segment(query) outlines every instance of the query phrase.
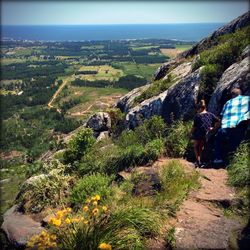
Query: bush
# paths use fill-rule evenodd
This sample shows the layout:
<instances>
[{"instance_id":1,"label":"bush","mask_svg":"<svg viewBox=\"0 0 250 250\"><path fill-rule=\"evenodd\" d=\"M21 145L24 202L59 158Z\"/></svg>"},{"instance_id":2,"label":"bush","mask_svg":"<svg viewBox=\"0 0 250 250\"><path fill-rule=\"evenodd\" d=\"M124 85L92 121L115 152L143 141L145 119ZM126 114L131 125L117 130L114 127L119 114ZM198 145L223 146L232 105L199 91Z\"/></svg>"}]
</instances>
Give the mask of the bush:
<instances>
[{"instance_id":1,"label":"bush","mask_svg":"<svg viewBox=\"0 0 250 250\"><path fill-rule=\"evenodd\" d=\"M126 148L122 148L118 150L117 154L108 158L106 164L105 162L104 171L108 174L117 173L125 169L133 167L144 164L147 162L146 153L143 146L138 144L134 144Z\"/></svg>"},{"instance_id":2,"label":"bush","mask_svg":"<svg viewBox=\"0 0 250 250\"><path fill-rule=\"evenodd\" d=\"M162 139L154 139L146 144L145 148L146 154L146 156L149 161L153 161L157 160L160 155L162 155L165 149L165 141Z\"/></svg>"},{"instance_id":3,"label":"bush","mask_svg":"<svg viewBox=\"0 0 250 250\"><path fill-rule=\"evenodd\" d=\"M132 130L124 131L119 138L117 142L117 143L120 147L125 148L131 145L132 144L140 144L144 145L150 141L159 138L163 137L165 134L166 127L165 126L164 120L159 116L153 116L153 117L147 120L145 120L143 124L138 127L133 131Z\"/></svg>"},{"instance_id":4,"label":"bush","mask_svg":"<svg viewBox=\"0 0 250 250\"><path fill-rule=\"evenodd\" d=\"M116 137L122 133L122 132L125 128L125 114L121 112L121 110L117 108L111 108L113 109L108 109L107 112L109 115L111 119L111 127L110 132L111 132L113 137Z\"/></svg>"},{"instance_id":5,"label":"bush","mask_svg":"<svg viewBox=\"0 0 250 250\"><path fill-rule=\"evenodd\" d=\"M22 203L24 210L28 212L40 212L47 207L55 207L64 203L67 202L66 198L68 197L69 191L74 181L73 177L64 174L64 165L56 161L56 166L49 165L51 166L44 165L43 167L49 169L54 168L56 169L51 170L48 174L42 175L32 181L27 182L23 185L19 199Z\"/></svg>"},{"instance_id":6,"label":"bush","mask_svg":"<svg viewBox=\"0 0 250 250\"><path fill-rule=\"evenodd\" d=\"M70 208L66 208L57 212L55 216L49 220L48 232L43 231L40 235L33 236L28 243L28 249L32 249L40 245L45 248L72 249L80 250L113 249L145 249L144 241L143 240L148 237L157 236L160 230L160 223L162 216L151 209L139 206L135 207L127 206L123 206L114 211L105 206L100 206L102 201L98 194L83 205L85 207L74 214Z\"/></svg>"},{"instance_id":7,"label":"bush","mask_svg":"<svg viewBox=\"0 0 250 250\"><path fill-rule=\"evenodd\" d=\"M198 187L198 176L199 178L198 172L185 173L185 172L179 161L173 160L166 165L161 169L160 176L161 191L158 195L158 200L159 204L162 204L168 207L170 213L174 213L188 193L192 188Z\"/></svg>"},{"instance_id":8,"label":"bush","mask_svg":"<svg viewBox=\"0 0 250 250\"><path fill-rule=\"evenodd\" d=\"M108 200L112 197L113 193L113 189L112 189L111 185L113 178L99 173L95 173L97 174L93 174L85 176L81 179L77 181L76 185L74 186L72 190L70 199L74 206L84 203L87 198L87 197L96 195L97 194L101 196L102 200L104 202Z\"/></svg>"},{"instance_id":9,"label":"bush","mask_svg":"<svg viewBox=\"0 0 250 250\"><path fill-rule=\"evenodd\" d=\"M93 136L93 132L92 130L88 128L85 128L80 131L70 140L68 144L67 149L64 154L64 162L67 163L71 163L77 160L80 160L81 157L89 151L94 144L95 140L95 139Z\"/></svg>"},{"instance_id":10,"label":"bush","mask_svg":"<svg viewBox=\"0 0 250 250\"><path fill-rule=\"evenodd\" d=\"M229 182L234 186L243 188L245 187L249 187L250 185L250 180L249 161L249 154L250 142L245 142L239 145L239 147L235 153L228 167L229 178Z\"/></svg>"},{"instance_id":11,"label":"bush","mask_svg":"<svg viewBox=\"0 0 250 250\"><path fill-rule=\"evenodd\" d=\"M185 153L190 139L189 134L191 130L192 124L191 122L185 122L181 120L177 120L173 122L174 123L167 128L166 145L166 152L168 156L175 157L182 157Z\"/></svg>"},{"instance_id":12,"label":"bush","mask_svg":"<svg viewBox=\"0 0 250 250\"><path fill-rule=\"evenodd\" d=\"M248 27L241 29L243 30L238 30L234 33L221 36L221 37L217 38L217 45L200 53L200 57L197 61L193 66L193 70L197 69L202 66L205 66L202 71L201 77L202 83L199 95L205 95L206 101L208 102L220 78L223 73L227 68L238 60L243 50L250 42L249 37L250 26L246 26Z\"/></svg>"}]
</instances>

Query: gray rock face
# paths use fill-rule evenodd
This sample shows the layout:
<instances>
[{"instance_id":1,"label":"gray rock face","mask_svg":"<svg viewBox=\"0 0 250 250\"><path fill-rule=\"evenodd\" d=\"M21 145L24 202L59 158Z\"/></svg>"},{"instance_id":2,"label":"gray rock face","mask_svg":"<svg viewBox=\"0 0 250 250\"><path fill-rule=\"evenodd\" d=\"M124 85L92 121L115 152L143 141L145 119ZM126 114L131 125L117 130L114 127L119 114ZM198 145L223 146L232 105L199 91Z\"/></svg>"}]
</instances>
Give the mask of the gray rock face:
<instances>
[{"instance_id":1,"label":"gray rock face","mask_svg":"<svg viewBox=\"0 0 250 250\"><path fill-rule=\"evenodd\" d=\"M185 51L177 56L179 57L177 58L186 58L193 55L200 53L201 51L210 47L216 43L215 38L216 38L222 35L232 33L236 31L237 29L242 28L250 24L250 11L248 11L248 12L240 16L232 21L228 24L218 29L214 32L208 37L202 40L194 46L189 50Z\"/></svg>"},{"instance_id":2,"label":"gray rock face","mask_svg":"<svg viewBox=\"0 0 250 250\"><path fill-rule=\"evenodd\" d=\"M105 131L101 132L98 136L96 140L98 141L96 142L109 138L109 132L108 131Z\"/></svg>"},{"instance_id":3,"label":"gray rock face","mask_svg":"<svg viewBox=\"0 0 250 250\"><path fill-rule=\"evenodd\" d=\"M248 45L243 51L241 56L242 58L243 59L248 56L249 58L250 54L250 45Z\"/></svg>"},{"instance_id":4,"label":"gray rock face","mask_svg":"<svg viewBox=\"0 0 250 250\"><path fill-rule=\"evenodd\" d=\"M15 206L14 206L8 210L6 212L3 216L3 223L1 227L2 230L6 233L7 237L12 244L17 247L21 247L26 245L29 240L33 235L40 234L44 228L40 226L42 225L31 218L30 217L19 212L18 213L18 208L16 204Z\"/></svg>"},{"instance_id":5,"label":"gray rock face","mask_svg":"<svg viewBox=\"0 0 250 250\"><path fill-rule=\"evenodd\" d=\"M156 115L161 115L163 102L168 92L168 90L166 90L166 91L157 96L151 98L144 101L130 110L129 111L126 116L126 119L127 127L132 128L134 128L140 125L144 120L144 119L148 119L153 116Z\"/></svg>"},{"instance_id":6,"label":"gray rock face","mask_svg":"<svg viewBox=\"0 0 250 250\"><path fill-rule=\"evenodd\" d=\"M91 116L87 122L86 126L92 128L94 131L95 132L107 131L108 130L111 128L111 119L108 113L103 112L99 112Z\"/></svg>"},{"instance_id":7,"label":"gray rock face","mask_svg":"<svg viewBox=\"0 0 250 250\"><path fill-rule=\"evenodd\" d=\"M191 74L192 68L192 63L190 62L185 62L187 63L183 63L179 65L168 73L163 79L167 79L170 74L174 79L180 79L186 77L190 72Z\"/></svg>"},{"instance_id":8,"label":"gray rock face","mask_svg":"<svg viewBox=\"0 0 250 250\"><path fill-rule=\"evenodd\" d=\"M219 114L223 106L228 99L230 99L230 92L233 87L240 87L243 95L250 95L249 80L250 82L250 74L249 70L250 64L250 57L246 57L241 61L230 66L223 74L212 96L208 106L208 110L213 113L217 115Z\"/></svg>"},{"instance_id":9,"label":"gray rock face","mask_svg":"<svg viewBox=\"0 0 250 250\"><path fill-rule=\"evenodd\" d=\"M166 77L166 75L170 69L176 65L178 63L174 60L171 60L167 62L160 66L157 70L154 75L154 80L159 80L163 78L165 75Z\"/></svg>"},{"instance_id":10,"label":"gray rock face","mask_svg":"<svg viewBox=\"0 0 250 250\"><path fill-rule=\"evenodd\" d=\"M193 117L193 114L198 93L200 81L200 72L201 68L197 69L194 73L189 74L178 83L173 86L169 88L168 92L164 100L162 107L162 115L166 121L170 121L171 117L172 113L174 117L174 118L178 118L182 117L185 118L189 117Z\"/></svg>"},{"instance_id":11,"label":"gray rock face","mask_svg":"<svg viewBox=\"0 0 250 250\"><path fill-rule=\"evenodd\" d=\"M117 102L116 107L120 109L122 112L127 113L128 111L131 107L135 98L140 95L143 91L147 89L150 85L147 85L137 88L134 89L128 93L124 96Z\"/></svg>"}]
</instances>

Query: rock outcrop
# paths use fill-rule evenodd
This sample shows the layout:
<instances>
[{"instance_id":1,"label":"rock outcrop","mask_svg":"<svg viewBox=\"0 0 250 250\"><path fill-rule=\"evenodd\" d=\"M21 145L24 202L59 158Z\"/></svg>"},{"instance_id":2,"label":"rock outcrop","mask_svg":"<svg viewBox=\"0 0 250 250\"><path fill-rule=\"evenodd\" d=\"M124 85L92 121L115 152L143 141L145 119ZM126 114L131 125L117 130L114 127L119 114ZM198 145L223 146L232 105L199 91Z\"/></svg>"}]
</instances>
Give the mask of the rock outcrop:
<instances>
[{"instance_id":1,"label":"rock outcrop","mask_svg":"<svg viewBox=\"0 0 250 250\"><path fill-rule=\"evenodd\" d=\"M183 118L193 117L193 113L195 109L195 104L197 97L199 88L200 80L200 72L201 68L195 71L184 78L177 84L169 88L168 93L165 99L164 100L162 110L162 115L166 121L170 121L172 114L176 120L177 117L177 119L182 117Z\"/></svg>"},{"instance_id":2,"label":"rock outcrop","mask_svg":"<svg viewBox=\"0 0 250 250\"><path fill-rule=\"evenodd\" d=\"M160 66L157 70L154 75L154 80L159 80L166 76L166 75L170 69L176 66L177 65L177 61L175 60L171 60L167 62Z\"/></svg>"},{"instance_id":3,"label":"rock outcrop","mask_svg":"<svg viewBox=\"0 0 250 250\"><path fill-rule=\"evenodd\" d=\"M161 115L162 113L162 108L163 102L168 92L168 90L165 91L157 96L151 98L144 101L130 110L129 111L126 116L126 123L128 128L134 128L138 126L142 123L143 123L144 119L148 119L153 116L156 115Z\"/></svg>"},{"instance_id":4,"label":"rock outcrop","mask_svg":"<svg viewBox=\"0 0 250 250\"><path fill-rule=\"evenodd\" d=\"M88 120L86 124L86 126L92 129L96 132L100 132L108 130L111 128L111 119L108 113L103 112L99 112L91 116Z\"/></svg>"},{"instance_id":5,"label":"rock outcrop","mask_svg":"<svg viewBox=\"0 0 250 250\"><path fill-rule=\"evenodd\" d=\"M199 70L194 73L190 74L192 69L191 68L191 62L187 62L178 66L168 73L164 78L167 78L170 74L175 81L174 85L167 90L158 95L148 99L142 102L129 110L126 116L126 123L129 128L133 128L141 124L144 119L148 119L155 115L159 115L159 116L167 114L163 105L167 105L166 100L169 100L170 104L171 106L173 101L172 101L171 97L173 93L178 94L174 96L174 98L178 97L178 101L183 102L183 104L181 103L181 106L185 106L188 111L190 110L189 106L192 104L194 107L194 101L196 97L198 89L197 85L199 82L199 77L197 77ZM188 99L188 103L186 103L184 96L186 95L190 96L194 86L195 84L197 91L194 92L193 96ZM190 99L192 99L192 103L190 103ZM173 110L170 111L173 112Z\"/></svg>"},{"instance_id":6,"label":"rock outcrop","mask_svg":"<svg viewBox=\"0 0 250 250\"><path fill-rule=\"evenodd\" d=\"M137 97L151 85L147 85L137 88L134 89L124 96L117 102L116 107L120 109L122 112L127 113L128 111L132 106L135 98Z\"/></svg>"},{"instance_id":7,"label":"rock outcrop","mask_svg":"<svg viewBox=\"0 0 250 250\"><path fill-rule=\"evenodd\" d=\"M187 57L199 54L202 51L211 47L216 44L216 38L222 35L232 33L236 31L236 30L244 27L250 24L250 11L248 11L248 12L238 17L228 24L218 29L214 32L209 37L205 38L198 43L190 49L179 54L177 58L187 58Z\"/></svg>"},{"instance_id":8,"label":"rock outcrop","mask_svg":"<svg viewBox=\"0 0 250 250\"><path fill-rule=\"evenodd\" d=\"M250 78L250 74L249 70L250 66L250 57L246 57L241 61L232 65L225 71L220 79L218 84L212 96L208 106L208 110L213 113L217 115L219 114L223 106L228 99L230 99L230 92L233 87L240 87L244 95L250 95L250 90L249 86Z\"/></svg>"},{"instance_id":9,"label":"rock outcrop","mask_svg":"<svg viewBox=\"0 0 250 250\"><path fill-rule=\"evenodd\" d=\"M30 238L34 235L40 234L43 229L44 229L41 225L41 223L35 221L30 217L19 212L18 211L18 206L16 205L7 210L3 216L3 223L1 227L1 228L5 233L10 242L16 247L21 247L25 246Z\"/></svg>"}]
</instances>

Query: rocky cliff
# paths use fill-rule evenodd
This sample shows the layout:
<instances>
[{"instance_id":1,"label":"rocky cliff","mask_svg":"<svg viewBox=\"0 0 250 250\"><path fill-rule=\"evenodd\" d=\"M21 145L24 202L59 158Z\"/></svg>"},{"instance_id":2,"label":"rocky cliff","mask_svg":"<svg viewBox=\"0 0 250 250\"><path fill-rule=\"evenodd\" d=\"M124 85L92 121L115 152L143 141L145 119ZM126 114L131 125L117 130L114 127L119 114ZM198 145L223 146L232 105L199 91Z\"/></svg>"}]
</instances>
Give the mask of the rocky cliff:
<instances>
[{"instance_id":1,"label":"rocky cliff","mask_svg":"<svg viewBox=\"0 0 250 250\"><path fill-rule=\"evenodd\" d=\"M193 67L200 57L200 53L217 45L221 36L227 34L232 34L238 30L250 25L250 12L248 12L237 18L228 24L218 29L210 36L202 40L189 50L184 52L177 57L163 64L156 72L152 83L140 88L135 89L120 99L116 106L126 113L126 123L129 128L133 128L139 125L145 119L147 119L154 115L161 115L168 122L172 115L176 118L191 118L194 114L195 110L195 106L202 84L201 73L202 75L202 66L197 69ZM249 78L249 45L248 45L228 68L226 68L215 85L215 88L209 98L208 109L216 114L220 112L222 107L229 97L230 91L233 87L237 86L241 88L244 95L250 95ZM169 75L174 76L175 80L172 86L157 95L138 103L134 102L136 97L140 96L142 92L149 90L154 81L165 80Z\"/></svg>"}]
</instances>

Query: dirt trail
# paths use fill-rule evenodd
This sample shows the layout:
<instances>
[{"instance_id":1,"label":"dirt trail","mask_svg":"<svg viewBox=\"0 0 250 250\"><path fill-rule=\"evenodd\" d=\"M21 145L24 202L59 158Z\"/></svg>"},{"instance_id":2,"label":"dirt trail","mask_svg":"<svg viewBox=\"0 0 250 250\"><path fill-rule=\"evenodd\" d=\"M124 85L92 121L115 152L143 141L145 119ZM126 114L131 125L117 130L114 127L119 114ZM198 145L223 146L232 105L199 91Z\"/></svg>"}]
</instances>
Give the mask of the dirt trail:
<instances>
[{"instance_id":1,"label":"dirt trail","mask_svg":"<svg viewBox=\"0 0 250 250\"><path fill-rule=\"evenodd\" d=\"M58 89L54 94L48 104L49 109L50 108L53 108L54 106L52 104L57 97L64 87L68 82L70 78L67 78L63 80L63 82ZM61 112L59 111L61 110L57 109L58 112Z\"/></svg>"},{"instance_id":2,"label":"dirt trail","mask_svg":"<svg viewBox=\"0 0 250 250\"><path fill-rule=\"evenodd\" d=\"M191 192L181 206L179 211L178 211L175 219L170 224L175 227L175 233L174 237L176 241L176 249L182 250L207 249L230 249L230 237L233 232L241 228L240 222L235 219L224 217L223 209L237 202L236 194L235 194L234 189L227 185L228 175L226 169L197 169L200 174L201 187L197 190ZM153 169L159 167L168 163L171 159L162 158L152 165ZM152 249L156 250L157 249L161 250L166 249L166 244L163 240L159 239ZM193 164L182 159L179 159L187 172L195 168Z\"/></svg>"}]
</instances>

